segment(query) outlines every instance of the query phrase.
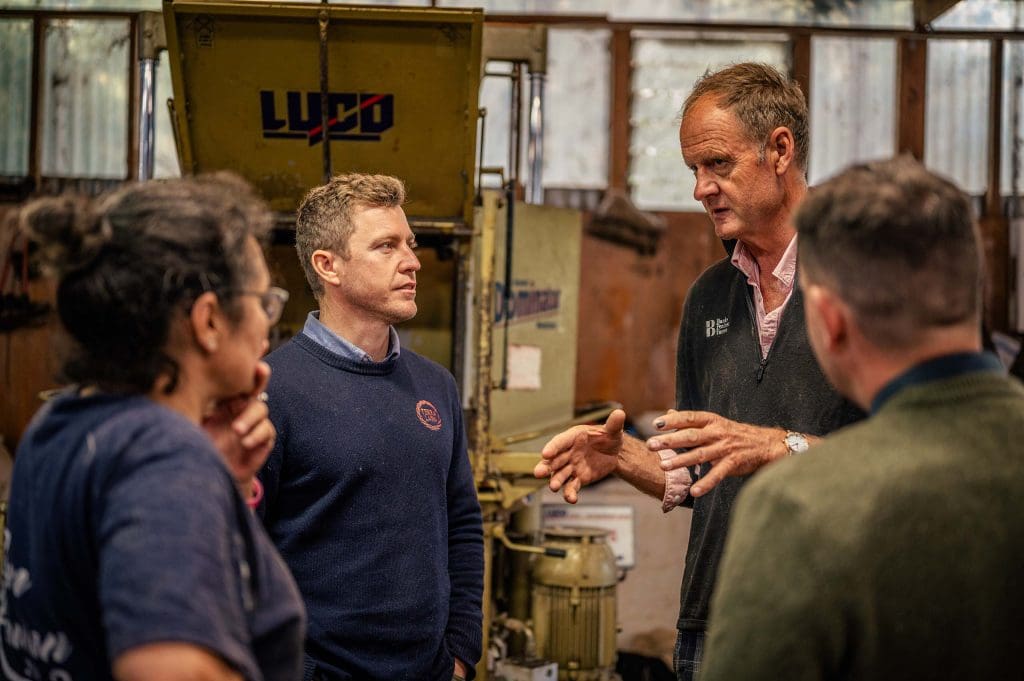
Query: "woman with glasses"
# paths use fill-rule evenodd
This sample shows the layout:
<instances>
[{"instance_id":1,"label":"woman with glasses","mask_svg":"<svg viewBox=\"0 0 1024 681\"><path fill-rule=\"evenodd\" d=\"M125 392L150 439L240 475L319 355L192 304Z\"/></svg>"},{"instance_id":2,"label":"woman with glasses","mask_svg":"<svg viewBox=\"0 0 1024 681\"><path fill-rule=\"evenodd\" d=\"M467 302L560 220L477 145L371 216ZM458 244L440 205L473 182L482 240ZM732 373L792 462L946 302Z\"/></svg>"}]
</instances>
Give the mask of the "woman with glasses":
<instances>
[{"instance_id":1,"label":"woman with glasses","mask_svg":"<svg viewBox=\"0 0 1024 681\"><path fill-rule=\"evenodd\" d=\"M269 328L279 317L288 293L271 286L258 240L271 224L267 209L238 178L219 176L137 184L96 201L66 197L37 200L20 211L21 222L58 278L57 309L72 346L63 374L74 385L46 404L34 418L17 450L4 543L6 558L0 613L0 665L5 678L56 681L67 679L294 679L301 676L304 612L295 585L249 507L259 500L252 482L273 444L274 432L260 398L270 370L262 361Z\"/></svg>"}]
</instances>

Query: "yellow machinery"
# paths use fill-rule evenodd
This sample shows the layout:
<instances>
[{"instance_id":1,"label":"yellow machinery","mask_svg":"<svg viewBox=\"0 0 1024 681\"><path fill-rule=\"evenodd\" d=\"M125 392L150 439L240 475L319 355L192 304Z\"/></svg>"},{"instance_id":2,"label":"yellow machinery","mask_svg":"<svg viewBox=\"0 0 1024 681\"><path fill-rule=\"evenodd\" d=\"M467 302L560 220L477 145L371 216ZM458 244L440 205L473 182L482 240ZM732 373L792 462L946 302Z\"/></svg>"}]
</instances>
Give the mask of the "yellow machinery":
<instances>
[{"instance_id":1,"label":"yellow machinery","mask_svg":"<svg viewBox=\"0 0 1024 681\"><path fill-rule=\"evenodd\" d=\"M585 528L553 528L545 531L545 545L560 548L568 554L562 559L545 556L538 559L533 569L532 612L535 635L540 644L537 652L542 658L556 660L564 678L575 678L581 681L609 681L615 661L616 606L615 589L618 579L613 553L606 541L607 531Z\"/></svg>"},{"instance_id":2,"label":"yellow machinery","mask_svg":"<svg viewBox=\"0 0 1024 681\"><path fill-rule=\"evenodd\" d=\"M528 63L534 85L543 85L544 33L535 29L484 30L482 11L186 0L165 1L163 16L173 84L172 118L182 171L187 174L224 169L236 171L252 182L281 216L280 247L271 250L271 266L294 295L283 323L294 332L315 303L308 293L289 241L291 216L304 193L335 173L355 171L392 174L406 181L409 199L405 209L422 249L418 316L399 328L403 344L449 367L461 384L475 480L484 513L486 572L484 648L509 652L503 641L512 630L530 637L529 554L572 555L565 546L539 546L539 503L513 517L543 483L531 477L540 447L550 434L574 422L573 399L575 380L581 224L578 212L517 202L514 166L504 190L480 191L477 142L483 114L477 102L486 42L497 59ZM578 619L572 605L566 612L576 626L603 627L581 636L614 641L614 582L603 582L604 619ZM607 678L580 666L584 658L567 648L558 653L577 668L559 670L562 679ZM614 662L602 644L600 656L588 655L586 665L606 671ZM503 637L502 646L487 646L492 629ZM490 678L486 653L478 677ZM540 150L540 139L531 135L531 149ZM544 636L537 638L538 650L547 650ZM158 37L161 27L143 20Z\"/></svg>"}]
</instances>

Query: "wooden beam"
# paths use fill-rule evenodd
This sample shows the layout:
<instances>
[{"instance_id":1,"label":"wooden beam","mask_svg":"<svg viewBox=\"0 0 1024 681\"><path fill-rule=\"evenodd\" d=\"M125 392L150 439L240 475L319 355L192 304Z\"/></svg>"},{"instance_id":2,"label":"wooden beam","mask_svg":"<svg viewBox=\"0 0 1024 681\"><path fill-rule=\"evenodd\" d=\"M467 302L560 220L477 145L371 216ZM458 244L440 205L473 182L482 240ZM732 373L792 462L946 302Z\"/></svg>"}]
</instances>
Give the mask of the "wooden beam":
<instances>
[{"instance_id":1,"label":"wooden beam","mask_svg":"<svg viewBox=\"0 0 1024 681\"><path fill-rule=\"evenodd\" d=\"M630 30L618 28L612 32L610 48L611 58L611 81L609 109L610 119L608 186L628 193L629 148L631 128L630 128L632 64L632 39Z\"/></svg>"},{"instance_id":2,"label":"wooden beam","mask_svg":"<svg viewBox=\"0 0 1024 681\"><path fill-rule=\"evenodd\" d=\"M798 34L791 36L791 77L800 85L809 106L811 94L811 77L812 61L811 36L807 34Z\"/></svg>"},{"instance_id":3,"label":"wooden beam","mask_svg":"<svg viewBox=\"0 0 1024 681\"><path fill-rule=\"evenodd\" d=\"M924 160L926 107L925 95L927 76L927 41L922 38L904 38L898 42L898 65L897 134L896 147L899 153L908 153L918 160Z\"/></svg>"},{"instance_id":4,"label":"wooden beam","mask_svg":"<svg viewBox=\"0 0 1024 681\"><path fill-rule=\"evenodd\" d=\"M1002 216L1003 210L1001 197L1002 137L1002 117L1004 62L1004 41L992 39L990 53L988 120L987 155L988 160L985 211L986 216Z\"/></svg>"},{"instance_id":5,"label":"wooden beam","mask_svg":"<svg viewBox=\"0 0 1024 681\"><path fill-rule=\"evenodd\" d=\"M129 29L130 41L129 67L127 77L129 92L127 107L126 162L127 166L126 179L131 180L139 180L140 136L140 126L141 104L140 92L142 84L140 72L139 16L132 16ZM154 78L158 77L154 70Z\"/></svg>"},{"instance_id":6,"label":"wooden beam","mask_svg":"<svg viewBox=\"0 0 1024 681\"><path fill-rule=\"evenodd\" d=\"M1001 192L1001 154L1004 44L1002 40L993 40L991 44L989 83L987 158L987 186L982 216L979 225L984 246L986 265L985 314L989 330L1009 331L1009 313L1011 284L1009 221L1004 213Z\"/></svg>"},{"instance_id":7,"label":"wooden beam","mask_svg":"<svg viewBox=\"0 0 1024 681\"><path fill-rule=\"evenodd\" d=\"M40 132L43 128L44 123L42 117L42 84L45 65L45 53L46 49L45 40L47 24L47 20L41 17L33 17L33 32L31 78L29 142L28 174L32 180L32 187L34 191L38 191L41 185L42 169L42 141Z\"/></svg>"}]
</instances>

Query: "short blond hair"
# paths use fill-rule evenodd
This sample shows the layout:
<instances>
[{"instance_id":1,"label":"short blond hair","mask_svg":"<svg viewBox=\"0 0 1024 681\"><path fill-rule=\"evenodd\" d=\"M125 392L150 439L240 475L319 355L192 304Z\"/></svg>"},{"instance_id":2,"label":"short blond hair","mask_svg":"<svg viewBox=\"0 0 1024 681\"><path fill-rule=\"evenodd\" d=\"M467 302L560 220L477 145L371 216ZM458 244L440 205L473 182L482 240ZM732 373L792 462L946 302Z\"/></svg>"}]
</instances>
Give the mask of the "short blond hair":
<instances>
[{"instance_id":1,"label":"short blond hair","mask_svg":"<svg viewBox=\"0 0 1024 681\"><path fill-rule=\"evenodd\" d=\"M312 264L311 257L316 250L329 250L348 258L348 242L354 230L353 208L387 208L400 207L406 199L404 182L392 176L351 173L334 176L327 184L311 189L297 208L296 227L296 249L311 290L316 298L320 299L324 292L324 287Z\"/></svg>"}]
</instances>

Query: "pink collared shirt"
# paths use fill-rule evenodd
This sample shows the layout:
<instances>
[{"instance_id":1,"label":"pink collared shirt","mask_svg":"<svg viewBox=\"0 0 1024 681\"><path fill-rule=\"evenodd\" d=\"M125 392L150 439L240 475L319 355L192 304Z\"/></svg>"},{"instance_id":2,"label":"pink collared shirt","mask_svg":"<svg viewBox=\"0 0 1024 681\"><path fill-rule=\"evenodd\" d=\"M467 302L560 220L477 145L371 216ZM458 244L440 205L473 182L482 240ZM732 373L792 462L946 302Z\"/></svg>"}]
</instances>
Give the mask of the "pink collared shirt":
<instances>
[{"instance_id":1,"label":"pink collared shirt","mask_svg":"<svg viewBox=\"0 0 1024 681\"><path fill-rule=\"evenodd\" d=\"M781 259L771 275L782 283L787 295L780 306L770 312L766 312L762 293L760 272L756 261L742 241L737 242L730 262L747 277L747 283L753 287L756 322L762 358L767 355L777 335L780 317L792 295L795 279L797 259L797 237L793 236ZM665 493L662 506L663 512L667 512L679 505L687 498L693 480L687 468L681 468L665 472ZM660 459L665 460L677 454L674 450L666 449L658 452Z\"/></svg>"},{"instance_id":2,"label":"pink collared shirt","mask_svg":"<svg viewBox=\"0 0 1024 681\"><path fill-rule=\"evenodd\" d=\"M786 296L782 304L770 312L766 312L761 286L761 275L756 261L742 241L737 242L731 260L732 264L747 277L747 283L753 287L756 322L761 350L762 358L767 355L777 334L781 315L792 295L795 279L797 260L797 237L794 235L772 274L783 286Z\"/></svg>"}]
</instances>

